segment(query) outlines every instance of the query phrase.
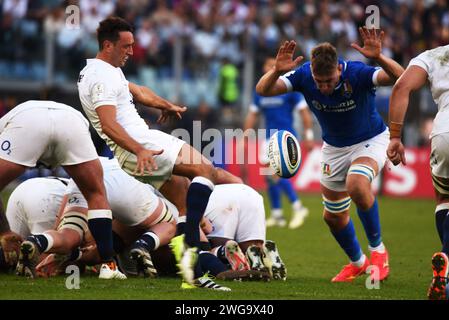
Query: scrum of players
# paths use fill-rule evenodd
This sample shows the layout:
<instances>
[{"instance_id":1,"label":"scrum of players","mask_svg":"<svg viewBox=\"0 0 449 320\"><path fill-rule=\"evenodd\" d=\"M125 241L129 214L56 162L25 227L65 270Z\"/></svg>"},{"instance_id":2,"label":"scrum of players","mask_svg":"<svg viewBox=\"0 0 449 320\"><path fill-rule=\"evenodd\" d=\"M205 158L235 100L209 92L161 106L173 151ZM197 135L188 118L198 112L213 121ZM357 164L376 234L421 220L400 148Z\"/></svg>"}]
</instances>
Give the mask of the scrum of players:
<instances>
[{"instance_id":1,"label":"scrum of players","mask_svg":"<svg viewBox=\"0 0 449 320\"><path fill-rule=\"evenodd\" d=\"M258 209L241 215L242 210L249 210L240 197L233 196L230 203L223 204L219 197L210 202L213 193L233 193L232 188L242 187L241 179L215 166L197 151L179 139L159 131L150 129L136 111L134 100L146 106L162 109L161 122L171 117L179 118L186 108L175 105L155 95L150 89L128 82L120 69L132 53L133 40L132 27L121 18L109 18L101 22L97 31L100 50L95 59L89 59L79 78L78 87L82 106L90 122L114 153L115 161L99 160L88 132L88 121L70 106L50 101L29 101L19 105L0 120L0 138L5 145L0 156L0 190L38 161L50 165L61 165L72 178L64 192L55 189L46 194L39 193L35 190L49 190L43 184L62 184L61 180L41 180L28 182L40 185L27 192L27 183L20 187L8 206L9 213L0 212L0 228L3 255L6 264L16 264L16 274L33 277L39 274L49 275L68 262L100 264L99 279L126 279L126 271L119 268L115 256L128 250L128 255L122 255L123 265L130 265L145 276L154 277L159 271L153 262L151 253L165 247L170 243L176 265L183 279L182 288L208 288L227 291L231 289L215 284L209 274L225 279L260 278L286 279L286 269L273 242L265 242L264 210L261 198L255 191L248 189ZM220 217L230 206L235 208L232 222ZM212 226L202 217L211 205L211 220L217 220ZM38 143L23 139L27 134L38 138ZM216 248L211 248L206 234L215 239ZM29 224L19 217L37 217ZM46 225L46 230L33 231L37 225ZM233 184L230 189L219 190L228 184ZM248 218L260 222L248 224ZM174 261L162 254L162 260ZM198 228L204 220L205 230ZM161 273L170 267L159 267ZM46 211L47 217L37 214ZM28 229L30 234L19 234ZM29 207L21 204L30 201ZM211 251L217 255L204 254Z\"/></svg>"},{"instance_id":2,"label":"scrum of players","mask_svg":"<svg viewBox=\"0 0 449 320\"><path fill-rule=\"evenodd\" d=\"M39 161L52 166L61 165L72 179L36 178L24 182L12 193L5 213L0 205L1 266L14 266L18 275L31 277L58 275L68 263L83 266L97 265L100 279L121 279L140 274L151 278L161 275L179 273L182 278L182 288L205 288L224 291L231 290L214 282L209 275L222 279L286 279L287 273L275 243L265 239L265 215L262 196L227 171L215 167L197 151L181 140L157 130L149 129L136 110L134 102L161 110L160 122L181 117L186 108L174 104L154 94L150 89L127 81L121 69L133 53L134 40L131 26L121 18L111 17L101 22L97 30L99 51L95 59L89 59L78 80L78 91L82 107L90 123L113 152L115 159L99 159L89 135L87 120L72 107L51 101L29 101L19 105L0 119L0 190ZM371 264L379 267L381 281L389 275L388 253L381 237L377 201L370 191L370 183L382 168L387 158L388 135L391 140L388 150L388 157L395 165L406 160L399 140L409 92L420 87L434 70L427 56L411 65L423 68L422 81L400 81L404 70L399 64L381 54L382 32L360 28L364 47L353 44L353 48L379 64L381 68L373 68L358 62L338 60L335 48L325 42L312 50L312 61L298 68L303 57L293 58L296 43L292 41L284 43L279 50L274 66L262 76L256 87L257 93L263 96L281 95L291 91L301 92L321 125L325 144L322 155L328 166L334 166L337 170L323 172L321 181L324 203L324 218L337 242L351 260L331 282L348 282L365 273ZM434 299L446 299L448 272L449 224L440 219L443 250L435 255L432 261L434 274L428 297ZM395 84L390 110L390 133L375 109L373 102L375 86ZM447 171L440 167L432 169L434 185L439 192L437 209L441 216L447 216ZM371 258L367 257L360 248L349 214L351 199L355 204L370 244ZM357 104L365 105L370 116L362 119ZM340 135L341 122L353 129L345 135ZM368 140L373 141L371 150L361 147ZM351 148L353 155L346 154L343 148ZM25 136L40 137L30 142ZM434 151L438 156L445 157L445 153Z\"/></svg>"}]
</instances>

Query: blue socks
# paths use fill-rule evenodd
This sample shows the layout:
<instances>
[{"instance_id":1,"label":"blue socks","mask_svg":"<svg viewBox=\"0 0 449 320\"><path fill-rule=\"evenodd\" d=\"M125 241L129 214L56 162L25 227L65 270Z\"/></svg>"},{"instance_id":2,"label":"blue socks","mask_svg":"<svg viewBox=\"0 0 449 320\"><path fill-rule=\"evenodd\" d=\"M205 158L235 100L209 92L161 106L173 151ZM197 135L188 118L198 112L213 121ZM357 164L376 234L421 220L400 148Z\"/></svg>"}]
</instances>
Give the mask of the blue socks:
<instances>
[{"instance_id":1,"label":"blue socks","mask_svg":"<svg viewBox=\"0 0 449 320\"><path fill-rule=\"evenodd\" d=\"M436 224L439 236L443 246L442 250L445 254L449 255L449 203L442 203L442 204L437 205L435 214Z\"/></svg>"},{"instance_id":2,"label":"blue socks","mask_svg":"<svg viewBox=\"0 0 449 320\"><path fill-rule=\"evenodd\" d=\"M374 203L371 208L366 211L363 211L357 208L357 212L362 223L371 248L378 247L382 242L379 214L377 198L376 197Z\"/></svg>"},{"instance_id":3,"label":"blue socks","mask_svg":"<svg viewBox=\"0 0 449 320\"><path fill-rule=\"evenodd\" d=\"M214 187L213 183L209 180L203 177L195 177L192 181L188 190L186 203L187 207L185 230L185 240L188 246L198 248L200 245L200 237L199 228L200 222L203 216L208 203L209 199Z\"/></svg>"},{"instance_id":4,"label":"blue socks","mask_svg":"<svg viewBox=\"0 0 449 320\"><path fill-rule=\"evenodd\" d=\"M341 230L335 233L331 230L333 235L341 247L349 257L352 262L358 261L362 256L362 251L356 236L355 231L352 220L350 219L348 224Z\"/></svg>"},{"instance_id":5,"label":"blue socks","mask_svg":"<svg viewBox=\"0 0 449 320\"><path fill-rule=\"evenodd\" d=\"M218 258L214 255L212 253L203 251L199 255L199 265L201 265L201 270L202 268L203 273L207 273L207 272L214 276L217 276L218 274L227 270L226 265L221 262L219 258Z\"/></svg>"},{"instance_id":6,"label":"blue socks","mask_svg":"<svg viewBox=\"0 0 449 320\"><path fill-rule=\"evenodd\" d=\"M268 193L272 209L280 209L281 207L281 189L277 183L276 184L271 181L267 179L268 187Z\"/></svg>"},{"instance_id":7,"label":"blue socks","mask_svg":"<svg viewBox=\"0 0 449 320\"><path fill-rule=\"evenodd\" d=\"M299 199L296 193L290 180L286 179L279 179L279 180L277 183L277 184L287 196L290 202L292 203L298 200L300 200Z\"/></svg>"},{"instance_id":8,"label":"blue socks","mask_svg":"<svg viewBox=\"0 0 449 320\"><path fill-rule=\"evenodd\" d=\"M449 256L449 218L447 215L443 225L444 232L443 245L442 251L447 255Z\"/></svg>"},{"instance_id":9,"label":"blue socks","mask_svg":"<svg viewBox=\"0 0 449 320\"><path fill-rule=\"evenodd\" d=\"M138 247L143 248L149 252L155 250L159 247L160 241L159 237L154 233L150 231L144 234L133 244L133 248L134 248Z\"/></svg>"},{"instance_id":10,"label":"blue socks","mask_svg":"<svg viewBox=\"0 0 449 320\"><path fill-rule=\"evenodd\" d=\"M28 236L26 240L33 242L37 247L39 251L39 253L45 252L47 249L49 244L48 240L46 236L42 234L35 234L37 235L32 235Z\"/></svg>"},{"instance_id":11,"label":"blue socks","mask_svg":"<svg viewBox=\"0 0 449 320\"><path fill-rule=\"evenodd\" d=\"M287 179L280 179L274 183L270 178L266 179L268 186L268 193L272 209L281 209L281 193L284 192L288 198L291 203L293 203L299 200L299 198L295 191L291 182Z\"/></svg>"},{"instance_id":12,"label":"blue socks","mask_svg":"<svg viewBox=\"0 0 449 320\"><path fill-rule=\"evenodd\" d=\"M112 229L112 218L100 217L93 218L89 218L88 223L89 229L96 242L98 251L102 262L107 262L111 261L114 254L113 244ZM107 211L105 210L92 210L93 211ZM90 209L88 214L92 214Z\"/></svg>"}]
</instances>

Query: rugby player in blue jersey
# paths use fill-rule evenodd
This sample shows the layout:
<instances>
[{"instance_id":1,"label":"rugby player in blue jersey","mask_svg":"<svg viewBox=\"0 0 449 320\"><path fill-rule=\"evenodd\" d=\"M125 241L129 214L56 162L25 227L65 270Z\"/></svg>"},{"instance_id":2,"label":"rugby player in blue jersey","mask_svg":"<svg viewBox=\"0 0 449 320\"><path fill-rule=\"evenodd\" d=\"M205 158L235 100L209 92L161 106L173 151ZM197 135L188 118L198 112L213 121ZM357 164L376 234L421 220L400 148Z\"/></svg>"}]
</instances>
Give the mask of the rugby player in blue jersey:
<instances>
[{"instance_id":1,"label":"rugby player in blue jersey","mask_svg":"<svg viewBox=\"0 0 449 320\"><path fill-rule=\"evenodd\" d=\"M381 53L383 33L374 29L370 30L364 27L359 29L363 42L363 48L355 44L350 45L367 58L375 61L381 68L375 68L358 61L346 61L339 59L335 48L330 43L321 43L311 50L311 60L298 67L304 57L293 58L296 42L287 40L279 49L275 66L260 79L255 89L262 96L272 96L300 90L320 124L323 138L321 187L323 196L324 218L336 240L351 261L333 278L331 282L348 282L365 273L371 264L378 268L370 268L372 280L384 280L389 273L388 253L382 241L377 198L372 194L371 183L382 168L386 160L386 151L389 141L389 131L377 111L374 102L376 86L393 85L404 70L399 64ZM365 230L369 242L370 260L361 249L349 213L351 199L355 203L359 217Z\"/></svg>"},{"instance_id":2,"label":"rugby player in blue jersey","mask_svg":"<svg viewBox=\"0 0 449 320\"><path fill-rule=\"evenodd\" d=\"M270 137L275 131L282 130L286 130L297 136L296 131L293 126L294 118L294 112L298 111L303 122L304 136L304 146L310 151L313 147L313 133L312 129L313 121L306 102L300 93L295 92L281 95L274 97L265 97L255 94L244 124L244 130L252 129L255 126L260 114L263 116L265 122L266 138L261 146L261 152L259 152L259 162L263 165L269 165L268 152L268 142ZM289 223L289 228L294 229L300 227L303 223L305 218L308 214L308 209L302 205L301 201L295 191L291 181L287 179L280 178L276 175L270 175L265 177L268 187L268 193L271 205L271 216L266 222L266 227L278 226L282 227L286 226L286 221L283 214L281 204L281 194L284 192L292 205L293 215ZM268 72L275 64L276 61L274 57L268 57L265 61L263 68L264 72Z\"/></svg>"}]
</instances>

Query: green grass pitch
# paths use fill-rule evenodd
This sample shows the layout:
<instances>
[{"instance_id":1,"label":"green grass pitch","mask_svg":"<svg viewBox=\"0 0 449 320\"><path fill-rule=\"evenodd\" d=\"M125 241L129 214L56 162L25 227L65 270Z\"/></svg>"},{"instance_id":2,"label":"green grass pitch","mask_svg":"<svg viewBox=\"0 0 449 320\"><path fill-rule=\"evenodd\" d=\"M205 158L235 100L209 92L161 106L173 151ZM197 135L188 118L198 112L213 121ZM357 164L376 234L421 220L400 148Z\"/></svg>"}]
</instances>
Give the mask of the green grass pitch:
<instances>
[{"instance_id":1,"label":"green grass pitch","mask_svg":"<svg viewBox=\"0 0 449 320\"><path fill-rule=\"evenodd\" d=\"M353 283L334 284L329 281L348 260L332 237L322 218L322 208L320 196L314 195L302 195L303 202L310 210L310 214L303 227L293 230L282 228L270 228L267 232L267 239L275 240L288 270L288 279L284 282L276 281L266 282L230 282L222 283L232 288L232 292L216 292L209 290L180 290L180 279L170 278L152 279L134 278L123 281L116 280L110 281L99 280L93 275L82 275L79 290L68 290L65 285L66 278L62 276L51 279L40 279L32 280L4 274L0 274L0 300L11 299L160 299L168 300L187 299L210 299L217 300L240 299L246 300L299 299L426 299L426 291L431 279L431 267L430 262L432 254L440 248L439 240L434 225L434 202L430 200L395 199L380 197L379 201L384 242L389 250L391 271L389 279L380 284L380 289L366 289L366 277L357 278ZM353 205L351 212L362 247L367 253L367 241ZM285 215L289 218L291 213L288 203L284 201Z\"/></svg>"}]
</instances>

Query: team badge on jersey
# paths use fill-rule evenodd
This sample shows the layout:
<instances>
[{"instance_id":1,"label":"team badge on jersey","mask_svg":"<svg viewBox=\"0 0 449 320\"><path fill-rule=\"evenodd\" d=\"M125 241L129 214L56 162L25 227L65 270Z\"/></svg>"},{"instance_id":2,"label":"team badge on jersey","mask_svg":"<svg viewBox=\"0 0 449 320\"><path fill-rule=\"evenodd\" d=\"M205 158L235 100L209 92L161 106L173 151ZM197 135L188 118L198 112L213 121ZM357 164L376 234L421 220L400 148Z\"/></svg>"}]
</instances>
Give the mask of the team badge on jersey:
<instances>
[{"instance_id":1,"label":"team badge on jersey","mask_svg":"<svg viewBox=\"0 0 449 320\"><path fill-rule=\"evenodd\" d=\"M342 87L341 85L342 94L345 98L349 98L352 94L353 90L352 91L352 87L348 79L344 80Z\"/></svg>"},{"instance_id":2,"label":"team badge on jersey","mask_svg":"<svg viewBox=\"0 0 449 320\"><path fill-rule=\"evenodd\" d=\"M322 174L325 175L330 176L331 174L331 172L330 165L325 163L322 163Z\"/></svg>"},{"instance_id":3,"label":"team badge on jersey","mask_svg":"<svg viewBox=\"0 0 449 320\"><path fill-rule=\"evenodd\" d=\"M103 83L99 83L95 85L93 89L93 101L97 101L103 98L104 92L104 85Z\"/></svg>"}]
</instances>

